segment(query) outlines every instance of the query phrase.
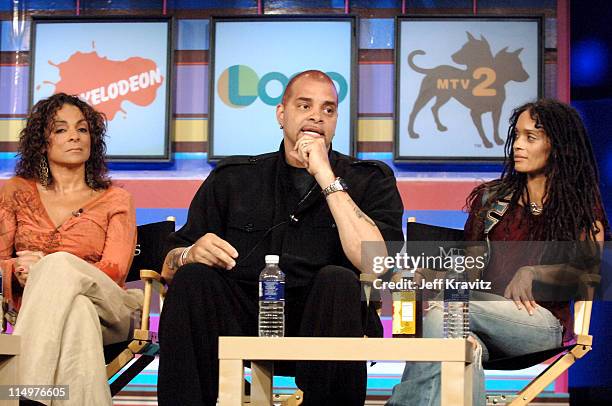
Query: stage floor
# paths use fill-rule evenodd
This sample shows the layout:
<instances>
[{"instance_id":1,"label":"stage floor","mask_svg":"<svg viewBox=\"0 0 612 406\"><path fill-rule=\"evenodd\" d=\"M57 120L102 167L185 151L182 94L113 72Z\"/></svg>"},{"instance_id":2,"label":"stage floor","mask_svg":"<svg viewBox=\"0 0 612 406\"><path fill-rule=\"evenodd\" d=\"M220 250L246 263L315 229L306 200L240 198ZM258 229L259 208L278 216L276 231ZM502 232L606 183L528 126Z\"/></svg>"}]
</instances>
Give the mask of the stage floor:
<instances>
[{"instance_id":1,"label":"stage floor","mask_svg":"<svg viewBox=\"0 0 612 406\"><path fill-rule=\"evenodd\" d=\"M379 362L372 366L368 365L368 396L365 406L384 405L391 393L393 386L399 382L404 366L404 362ZM114 406L148 406L157 405L156 396L157 373L158 361L155 360L125 388L119 395L114 398ZM486 388L488 394L511 394L517 392L544 369L546 365L539 365L522 371L511 371L511 375L506 371L486 371ZM569 405L569 397L567 393L555 393L553 384L536 399L531 405L560 406ZM289 377L274 377L275 393L293 393L296 389L294 379ZM250 380L250 370L246 367L246 377Z\"/></svg>"}]
</instances>

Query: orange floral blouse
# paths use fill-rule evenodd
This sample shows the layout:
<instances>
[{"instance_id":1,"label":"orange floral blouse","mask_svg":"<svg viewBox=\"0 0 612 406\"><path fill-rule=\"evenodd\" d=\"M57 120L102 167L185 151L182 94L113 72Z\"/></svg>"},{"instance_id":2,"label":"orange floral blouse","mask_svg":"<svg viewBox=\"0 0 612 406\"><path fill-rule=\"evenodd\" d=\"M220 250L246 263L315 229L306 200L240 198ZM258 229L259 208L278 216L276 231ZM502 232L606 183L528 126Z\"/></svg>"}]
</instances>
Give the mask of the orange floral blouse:
<instances>
[{"instance_id":1,"label":"orange floral blouse","mask_svg":"<svg viewBox=\"0 0 612 406\"><path fill-rule=\"evenodd\" d=\"M85 204L81 214L70 218L56 228L48 215L37 190L35 181L14 176L6 182L0 191L0 266L2 270L5 296L15 307L19 307L23 290L14 276L15 252L25 250L40 251L46 254L62 251L73 254L94 265L115 281L119 286L123 286L133 257L136 239L135 211L131 196L128 192L118 187L112 186Z\"/></svg>"}]
</instances>

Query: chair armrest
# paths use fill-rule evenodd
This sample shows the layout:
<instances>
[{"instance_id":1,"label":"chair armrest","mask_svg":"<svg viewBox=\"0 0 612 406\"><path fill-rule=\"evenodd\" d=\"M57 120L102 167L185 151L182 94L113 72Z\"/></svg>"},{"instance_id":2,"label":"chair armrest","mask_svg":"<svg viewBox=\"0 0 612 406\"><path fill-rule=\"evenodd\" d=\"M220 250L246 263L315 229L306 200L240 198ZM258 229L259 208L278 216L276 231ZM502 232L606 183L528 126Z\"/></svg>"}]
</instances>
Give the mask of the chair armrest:
<instances>
[{"instance_id":1,"label":"chair armrest","mask_svg":"<svg viewBox=\"0 0 612 406\"><path fill-rule=\"evenodd\" d=\"M379 275L375 274L367 273L361 273L359 276L361 282L363 283L372 284L375 280L379 278Z\"/></svg>"},{"instance_id":2,"label":"chair armrest","mask_svg":"<svg viewBox=\"0 0 612 406\"><path fill-rule=\"evenodd\" d=\"M161 298L165 297L167 289L167 284L165 280L158 272L151 270L146 269L142 269L140 272L140 277L143 282L147 283L151 282L154 290L155 290L160 294Z\"/></svg>"},{"instance_id":3,"label":"chair armrest","mask_svg":"<svg viewBox=\"0 0 612 406\"><path fill-rule=\"evenodd\" d=\"M142 281L155 280L161 283L162 279L161 275L157 272L152 270L146 269L141 269L140 272L140 278Z\"/></svg>"},{"instance_id":4,"label":"chair armrest","mask_svg":"<svg viewBox=\"0 0 612 406\"><path fill-rule=\"evenodd\" d=\"M140 269L140 277L144 284L144 296L142 310L141 330L149 331L149 323L150 313L152 294L153 290L159 291L160 297L160 312L161 310L161 304L166 292L165 282L159 273L152 270L144 269Z\"/></svg>"}]
</instances>

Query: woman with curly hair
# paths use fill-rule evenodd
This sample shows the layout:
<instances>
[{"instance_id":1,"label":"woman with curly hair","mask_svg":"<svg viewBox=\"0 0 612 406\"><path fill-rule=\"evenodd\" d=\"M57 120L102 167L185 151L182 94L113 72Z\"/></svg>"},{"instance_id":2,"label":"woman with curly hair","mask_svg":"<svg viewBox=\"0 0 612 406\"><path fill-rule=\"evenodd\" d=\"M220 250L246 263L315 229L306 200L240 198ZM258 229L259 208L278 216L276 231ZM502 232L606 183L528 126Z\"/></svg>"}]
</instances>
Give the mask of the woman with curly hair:
<instances>
[{"instance_id":1,"label":"woman with curly hair","mask_svg":"<svg viewBox=\"0 0 612 406\"><path fill-rule=\"evenodd\" d=\"M18 313L14 334L21 336L20 385L69 385L69 405L111 405L110 392L107 383L102 345L127 340L132 312L139 308L138 292L124 290L123 286L133 256L136 236L135 211L129 193L113 185L107 176L105 159L106 118L77 97L60 93L40 101L33 106L19 140L19 158L16 168L16 176L8 180L0 191L0 264L3 274L4 292Z\"/></svg>"},{"instance_id":2,"label":"woman with curly hair","mask_svg":"<svg viewBox=\"0 0 612 406\"><path fill-rule=\"evenodd\" d=\"M594 271L598 263L600 245L609 229L600 194L598 170L589 139L581 118L572 107L554 100L544 99L518 107L512 114L505 149L506 160L501 178L480 185L473 190L467 200L469 216L464 229L464 238L468 241L489 241L489 262L483 274L477 276L491 282L491 291L470 291L470 339L476 348L473 405L485 405L484 378L481 361L518 356L558 347L573 337L572 318L569 307L570 294L558 294L564 290L559 287L577 286L581 273ZM401 383L395 387L388 405L440 405L440 363L407 363ZM430 307L424 320L424 337L442 337L443 310L435 304Z\"/></svg>"}]
</instances>

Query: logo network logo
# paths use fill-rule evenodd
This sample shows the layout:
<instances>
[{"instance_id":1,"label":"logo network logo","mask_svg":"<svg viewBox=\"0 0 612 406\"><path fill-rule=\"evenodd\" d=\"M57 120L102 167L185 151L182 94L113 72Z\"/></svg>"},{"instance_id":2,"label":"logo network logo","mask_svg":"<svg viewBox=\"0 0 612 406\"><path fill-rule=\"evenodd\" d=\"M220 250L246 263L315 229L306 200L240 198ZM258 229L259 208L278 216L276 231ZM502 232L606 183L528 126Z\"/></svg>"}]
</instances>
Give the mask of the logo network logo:
<instances>
[{"instance_id":1,"label":"logo network logo","mask_svg":"<svg viewBox=\"0 0 612 406\"><path fill-rule=\"evenodd\" d=\"M281 102L283 92L291 77L295 75L288 77L279 72L269 72L259 78L256 72L251 68L245 65L233 65L222 72L217 84L218 94L222 101L228 106L234 108L242 108L251 105L258 97L265 105L275 106ZM325 72L335 83L337 88L339 104L343 101L348 92L348 84L345 78L340 74L336 72ZM268 85L272 82L278 82L281 86L281 90L279 94L271 96L268 92Z\"/></svg>"}]
</instances>

